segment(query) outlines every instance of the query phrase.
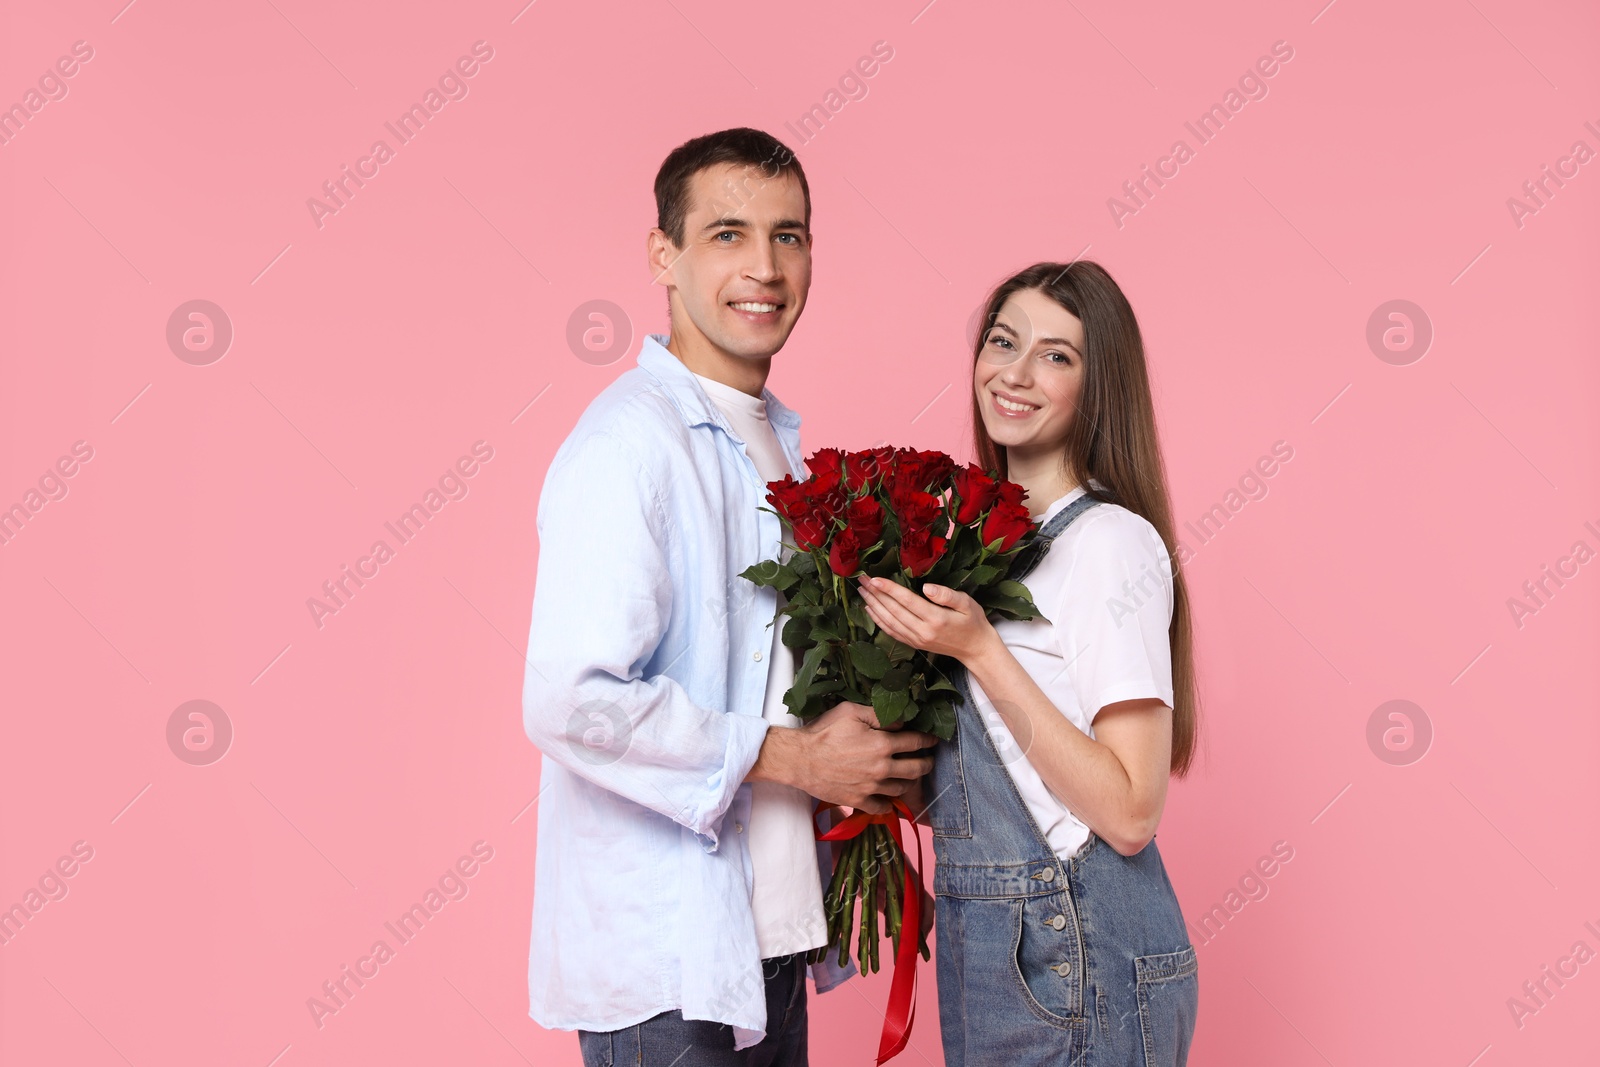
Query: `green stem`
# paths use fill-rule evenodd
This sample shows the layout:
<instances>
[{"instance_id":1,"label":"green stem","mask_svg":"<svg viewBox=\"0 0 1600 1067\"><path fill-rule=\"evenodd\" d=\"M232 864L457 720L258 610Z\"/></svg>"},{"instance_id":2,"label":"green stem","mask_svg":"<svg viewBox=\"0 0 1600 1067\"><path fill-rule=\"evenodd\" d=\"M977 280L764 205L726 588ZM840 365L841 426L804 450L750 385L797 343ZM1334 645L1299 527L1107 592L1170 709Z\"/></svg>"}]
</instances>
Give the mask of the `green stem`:
<instances>
[{"instance_id":1,"label":"green stem","mask_svg":"<svg viewBox=\"0 0 1600 1067\"><path fill-rule=\"evenodd\" d=\"M835 572L832 576L832 586L835 602L840 606L844 616L848 635L852 644L857 640L858 636L848 611L846 597L842 587L843 580ZM847 651L843 657L843 671L850 686L855 692L864 696L871 696L861 687Z\"/></svg>"},{"instance_id":2,"label":"green stem","mask_svg":"<svg viewBox=\"0 0 1600 1067\"><path fill-rule=\"evenodd\" d=\"M898 954L898 947L902 928L903 912L902 905L904 874L899 855L899 850L890 838L887 848L890 853L886 900L887 904L887 920L896 955Z\"/></svg>"},{"instance_id":3,"label":"green stem","mask_svg":"<svg viewBox=\"0 0 1600 1067\"><path fill-rule=\"evenodd\" d=\"M829 932L829 947L838 944L840 948L840 966L844 965L846 958L845 950L848 943L848 932L852 913L851 908L860 871L856 858L858 838L848 840L838 862L838 871L842 873L838 896L831 901L832 913Z\"/></svg>"}]
</instances>

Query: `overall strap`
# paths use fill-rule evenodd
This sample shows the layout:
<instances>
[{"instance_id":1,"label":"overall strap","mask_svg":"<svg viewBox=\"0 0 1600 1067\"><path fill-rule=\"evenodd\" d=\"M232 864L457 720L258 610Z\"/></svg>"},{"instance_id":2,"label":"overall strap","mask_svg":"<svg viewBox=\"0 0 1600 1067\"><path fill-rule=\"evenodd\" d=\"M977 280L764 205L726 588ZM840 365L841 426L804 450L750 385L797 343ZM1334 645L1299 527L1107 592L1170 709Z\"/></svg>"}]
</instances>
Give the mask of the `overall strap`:
<instances>
[{"instance_id":1,"label":"overall strap","mask_svg":"<svg viewBox=\"0 0 1600 1067\"><path fill-rule=\"evenodd\" d=\"M1040 563L1055 537L1059 535L1084 512L1102 501L1085 493L1044 524L1035 540L1018 554L1008 575L1011 579L1020 581Z\"/></svg>"}]
</instances>

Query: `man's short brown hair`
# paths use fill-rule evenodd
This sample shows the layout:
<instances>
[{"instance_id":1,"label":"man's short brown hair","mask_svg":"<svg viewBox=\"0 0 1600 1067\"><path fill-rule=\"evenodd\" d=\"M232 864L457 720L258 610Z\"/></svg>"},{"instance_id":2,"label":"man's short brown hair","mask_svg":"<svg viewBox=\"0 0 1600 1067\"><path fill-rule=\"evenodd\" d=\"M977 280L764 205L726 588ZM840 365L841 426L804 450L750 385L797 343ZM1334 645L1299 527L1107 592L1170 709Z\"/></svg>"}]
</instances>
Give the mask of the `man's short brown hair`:
<instances>
[{"instance_id":1,"label":"man's short brown hair","mask_svg":"<svg viewBox=\"0 0 1600 1067\"><path fill-rule=\"evenodd\" d=\"M798 179L805 201L805 221L808 231L811 212L809 189L803 169L792 151L780 141L763 131L743 127L724 130L694 138L675 148L662 163L655 180L654 190L658 209L658 226L676 247L683 247L685 222L689 207L690 179L702 170L722 164L740 165L758 169L763 179L776 179L780 174L791 173Z\"/></svg>"}]
</instances>

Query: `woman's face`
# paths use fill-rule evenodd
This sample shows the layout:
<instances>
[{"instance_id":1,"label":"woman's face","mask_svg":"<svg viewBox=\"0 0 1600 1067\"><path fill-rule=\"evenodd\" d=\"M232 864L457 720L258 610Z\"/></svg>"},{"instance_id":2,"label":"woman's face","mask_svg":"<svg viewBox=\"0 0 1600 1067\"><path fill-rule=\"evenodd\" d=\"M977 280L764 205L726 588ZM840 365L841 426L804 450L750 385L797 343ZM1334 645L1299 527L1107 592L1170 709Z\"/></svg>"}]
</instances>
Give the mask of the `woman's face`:
<instances>
[{"instance_id":1,"label":"woman's face","mask_svg":"<svg viewBox=\"0 0 1600 1067\"><path fill-rule=\"evenodd\" d=\"M1030 451L1058 449L1064 442L1075 412L1083 381L1084 337L1082 321L1039 290L1024 289L1013 294L1002 304L985 336L974 370L974 388L987 432L997 445Z\"/></svg>"}]
</instances>

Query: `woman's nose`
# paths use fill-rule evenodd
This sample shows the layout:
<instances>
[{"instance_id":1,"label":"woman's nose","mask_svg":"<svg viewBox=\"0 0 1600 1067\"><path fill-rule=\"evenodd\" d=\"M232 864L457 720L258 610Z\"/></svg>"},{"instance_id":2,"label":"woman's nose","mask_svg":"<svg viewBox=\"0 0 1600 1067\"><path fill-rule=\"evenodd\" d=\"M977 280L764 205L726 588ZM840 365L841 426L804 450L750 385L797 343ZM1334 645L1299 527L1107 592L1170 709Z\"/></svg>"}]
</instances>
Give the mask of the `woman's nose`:
<instances>
[{"instance_id":1,"label":"woman's nose","mask_svg":"<svg viewBox=\"0 0 1600 1067\"><path fill-rule=\"evenodd\" d=\"M1001 379L1008 384L1025 387L1031 384L1031 374L1030 361L1023 355L1019 355L1003 366L1000 372Z\"/></svg>"}]
</instances>

